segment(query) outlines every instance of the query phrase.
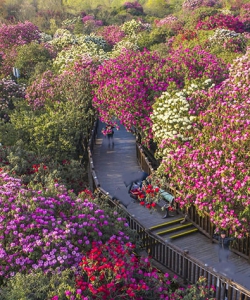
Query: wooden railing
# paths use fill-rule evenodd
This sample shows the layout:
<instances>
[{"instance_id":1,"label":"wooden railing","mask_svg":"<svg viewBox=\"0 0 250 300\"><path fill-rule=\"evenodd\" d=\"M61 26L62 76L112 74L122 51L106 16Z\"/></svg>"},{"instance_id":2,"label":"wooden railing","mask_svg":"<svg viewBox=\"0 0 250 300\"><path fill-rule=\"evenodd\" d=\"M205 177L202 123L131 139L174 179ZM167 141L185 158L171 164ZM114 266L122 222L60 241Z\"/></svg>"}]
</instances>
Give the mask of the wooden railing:
<instances>
[{"instance_id":1,"label":"wooden railing","mask_svg":"<svg viewBox=\"0 0 250 300\"><path fill-rule=\"evenodd\" d=\"M119 202L114 200L110 194L101 187L96 175L94 165L92 158L92 152L96 138L98 124L96 121L89 144L88 150L89 158L89 173L93 189L92 190L98 191L99 194L105 196L104 199L113 207L115 207L119 210L126 216L129 225L132 230L136 231L149 255L163 266L170 270L183 279L185 283L190 284L196 283L200 276L204 276L207 280L207 285L210 287L215 287L214 297L218 300L222 300L226 299L226 293L228 300L250 300L250 291L246 289L242 286L230 280L196 259L190 256L187 251L181 249L171 244L166 242L146 228L128 212L124 206L119 204ZM149 163L148 169L143 169L147 172L152 170ZM139 151L138 153L144 153Z\"/></svg>"},{"instance_id":2,"label":"wooden railing","mask_svg":"<svg viewBox=\"0 0 250 300\"><path fill-rule=\"evenodd\" d=\"M199 229L199 231L211 239L211 241L218 242L213 239L214 231L216 226L211 222L210 217L208 213L204 213L204 215L200 216L195 206L191 206L188 211L188 217L189 221L193 223L193 225ZM246 259L250 262L250 237L248 233L242 238L234 241L231 246L231 250L240 256ZM143 170L149 174L150 174L155 170L152 168L152 164L146 156L141 145L137 144L137 160ZM169 187L168 191L176 197L181 194L175 189Z\"/></svg>"}]
</instances>

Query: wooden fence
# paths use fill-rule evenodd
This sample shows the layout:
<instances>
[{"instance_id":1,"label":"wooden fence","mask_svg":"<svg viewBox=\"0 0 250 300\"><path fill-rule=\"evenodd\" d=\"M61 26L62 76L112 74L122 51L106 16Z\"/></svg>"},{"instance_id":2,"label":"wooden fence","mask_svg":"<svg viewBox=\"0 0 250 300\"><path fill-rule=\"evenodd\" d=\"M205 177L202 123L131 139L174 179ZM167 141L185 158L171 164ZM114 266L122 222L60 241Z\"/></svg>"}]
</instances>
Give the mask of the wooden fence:
<instances>
[{"instance_id":1,"label":"wooden fence","mask_svg":"<svg viewBox=\"0 0 250 300\"><path fill-rule=\"evenodd\" d=\"M200 276L204 276L207 280L207 285L210 287L215 287L215 292L212 296L219 300L250 300L250 292L240 285L217 273L212 269L201 262L192 257L185 251L169 243L165 243L165 241L146 228L127 211L124 206L119 204L119 202L112 200L112 196L101 187L95 172L94 165L92 158L92 152L96 138L98 122L96 122L88 145L89 163L89 173L93 191L98 191L102 196L103 194L112 207L116 207L125 214L131 229L137 232L145 248L151 257L165 267L170 270L183 279L185 283L192 284L196 283ZM152 170L149 163L148 168L143 170L150 173ZM140 148L137 153L141 153Z\"/></svg>"},{"instance_id":2,"label":"wooden fence","mask_svg":"<svg viewBox=\"0 0 250 300\"><path fill-rule=\"evenodd\" d=\"M189 221L193 223L194 226L198 228L201 232L212 240L215 228L214 224L210 221L210 217L208 213L205 213L204 216L200 216L195 206L191 206L188 211L188 217ZM235 240L232 244L231 250L240 256L246 259L250 262L250 235L246 234L243 238ZM146 156L141 145L137 144L137 150L136 152L137 156L137 160L143 170L149 174L150 174L155 170L152 168L152 164ZM177 190L170 187L169 192L175 196L180 195ZM218 242L215 239L214 242Z\"/></svg>"}]
</instances>

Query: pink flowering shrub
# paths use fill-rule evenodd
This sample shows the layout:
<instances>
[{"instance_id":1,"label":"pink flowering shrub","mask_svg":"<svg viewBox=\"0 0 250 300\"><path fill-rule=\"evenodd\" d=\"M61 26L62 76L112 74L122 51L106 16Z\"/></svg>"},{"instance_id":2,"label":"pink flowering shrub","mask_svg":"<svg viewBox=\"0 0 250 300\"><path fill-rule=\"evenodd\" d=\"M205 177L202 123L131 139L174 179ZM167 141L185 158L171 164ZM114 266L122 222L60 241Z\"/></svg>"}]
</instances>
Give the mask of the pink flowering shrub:
<instances>
[{"instance_id":1,"label":"pink flowering shrub","mask_svg":"<svg viewBox=\"0 0 250 300\"><path fill-rule=\"evenodd\" d=\"M125 33L119 26L115 25L109 25L111 26L106 26L100 29L97 33L97 35L101 36L106 40L109 45L113 46L117 43L121 41L125 36Z\"/></svg>"},{"instance_id":2,"label":"pink flowering shrub","mask_svg":"<svg viewBox=\"0 0 250 300\"><path fill-rule=\"evenodd\" d=\"M238 33L241 33L245 31L245 29L244 25L239 19L239 17L236 17L232 15L217 14L211 16L207 19L198 22L195 29L200 30L200 29L209 30L218 28L222 28L232 30Z\"/></svg>"},{"instance_id":3,"label":"pink flowering shrub","mask_svg":"<svg viewBox=\"0 0 250 300\"><path fill-rule=\"evenodd\" d=\"M216 56L205 50L203 50L200 46L196 46L192 49L185 49L181 47L175 50L173 49L169 54L166 60L166 71L169 76L175 79L175 82L182 88L185 80L190 80L203 77L211 80L217 84L223 81L227 76L228 71L227 66L222 60L217 58Z\"/></svg>"},{"instance_id":4,"label":"pink flowering shrub","mask_svg":"<svg viewBox=\"0 0 250 300\"><path fill-rule=\"evenodd\" d=\"M149 51L137 52L130 50L125 50L116 58L104 62L93 75L92 81L94 92L93 105L97 110L102 121L109 123L113 116L118 117L121 123L125 126L127 130L132 130L134 125L140 133L144 135L146 139L150 138L150 125L151 123L149 115L152 110L152 105L155 96L160 95L161 91L165 90L168 85L167 75L164 70L164 61L158 55L150 53Z\"/></svg>"},{"instance_id":5,"label":"pink flowering shrub","mask_svg":"<svg viewBox=\"0 0 250 300\"><path fill-rule=\"evenodd\" d=\"M156 27L164 27L168 30L172 32L172 35L174 35L178 33L182 28L183 27L183 23L176 17L172 15L170 15L164 18L159 20L155 20L155 23Z\"/></svg>"},{"instance_id":6,"label":"pink flowering shrub","mask_svg":"<svg viewBox=\"0 0 250 300\"><path fill-rule=\"evenodd\" d=\"M87 56L88 57L83 57L72 65L67 67L67 71L57 75L50 70L43 73L39 79L35 81L27 88L26 93L26 98L30 106L34 109L38 109L43 107L48 102L64 101L68 100L77 102L82 101L82 104L87 107L91 107L90 101L91 97L90 74L97 66L98 62L95 61Z\"/></svg>"},{"instance_id":7,"label":"pink flowering shrub","mask_svg":"<svg viewBox=\"0 0 250 300\"><path fill-rule=\"evenodd\" d=\"M14 62L17 54L16 51L17 46L22 45L28 44L32 41L40 41L40 33L38 27L30 22L26 21L23 23L19 23L15 25L0 24L0 38L1 60L2 58L1 67L1 72L3 76L7 76L11 74Z\"/></svg>"},{"instance_id":8,"label":"pink flowering shrub","mask_svg":"<svg viewBox=\"0 0 250 300\"><path fill-rule=\"evenodd\" d=\"M198 8L202 6L206 6L211 7L215 5L216 3L216 1L214 0L185 0L182 5L182 8L185 10L193 10Z\"/></svg>"},{"instance_id":9,"label":"pink flowering shrub","mask_svg":"<svg viewBox=\"0 0 250 300\"><path fill-rule=\"evenodd\" d=\"M249 195L249 189L250 177L247 170L249 170L249 154L247 151L247 147L249 140L250 117L249 112L250 104L249 99L250 95L249 82L249 50L243 57L236 59L230 68L230 77L219 86L213 88L206 92L202 92L189 100L192 107L192 113L196 112L205 104L206 110L201 110L199 114L198 125L199 131L194 136L193 140L188 142L177 145L164 162L165 170L166 174L170 177L171 182L177 184L182 195L176 199L182 206L188 206L193 203L201 214L205 212L209 214L213 223L215 224L217 228L229 229L230 233L237 232L240 238L244 232L249 231L249 222L250 218L249 209L250 200Z\"/></svg>"}]
</instances>

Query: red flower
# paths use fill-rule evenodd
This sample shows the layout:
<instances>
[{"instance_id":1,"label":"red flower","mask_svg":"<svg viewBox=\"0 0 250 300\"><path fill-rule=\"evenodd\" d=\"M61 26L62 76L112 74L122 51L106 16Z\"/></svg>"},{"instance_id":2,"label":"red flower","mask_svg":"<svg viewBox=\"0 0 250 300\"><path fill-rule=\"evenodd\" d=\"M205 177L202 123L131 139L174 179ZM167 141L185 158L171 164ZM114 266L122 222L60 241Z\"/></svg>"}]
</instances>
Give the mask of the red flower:
<instances>
[{"instance_id":1,"label":"red flower","mask_svg":"<svg viewBox=\"0 0 250 300\"><path fill-rule=\"evenodd\" d=\"M150 205L153 207L157 206L156 205L156 203L154 202Z\"/></svg>"},{"instance_id":2,"label":"red flower","mask_svg":"<svg viewBox=\"0 0 250 300\"><path fill-rule=\"evenodd\" d=\"M146 202L142 201L141 200L140 205L144 206L146 204L144 203Z\"/></svg>"}]
</instances>

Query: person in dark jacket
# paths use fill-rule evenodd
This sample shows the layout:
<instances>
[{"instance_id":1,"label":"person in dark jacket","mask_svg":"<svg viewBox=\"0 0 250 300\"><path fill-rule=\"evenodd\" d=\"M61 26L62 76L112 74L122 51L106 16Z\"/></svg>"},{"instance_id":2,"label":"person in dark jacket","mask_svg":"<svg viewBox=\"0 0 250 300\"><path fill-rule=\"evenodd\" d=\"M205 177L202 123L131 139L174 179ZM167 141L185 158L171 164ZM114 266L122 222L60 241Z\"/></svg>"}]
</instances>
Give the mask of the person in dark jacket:
<instances>
[{"instance_id":1,"label":"person in dark jacket","mask_svg":"<svg viewBox=\"0 0 250 300\"><path fill-rule=\"evenodd\" d=\"M106 126L107 135L109 144L111 140L113 145L114 143L113 137L114 133L114 129L113 131L114 127L115 126L113 126L109 124Z\"/></svg>"},{"instance_id":2,"label":"person in dark jacket","mask_svg":"<svg viewBox=\"0 0 250 300\"><path fill-rule=\"evenodd\" d=\"M219 252L218 250L219 258L219 262L226 261L224 260L228 261L229 253L230 242L236 239L235 237L226 237L226 232L221 230L220 235L214 235L213 238L217 240L218 240L219 244Z\"/></svg>"}]
</instances>

